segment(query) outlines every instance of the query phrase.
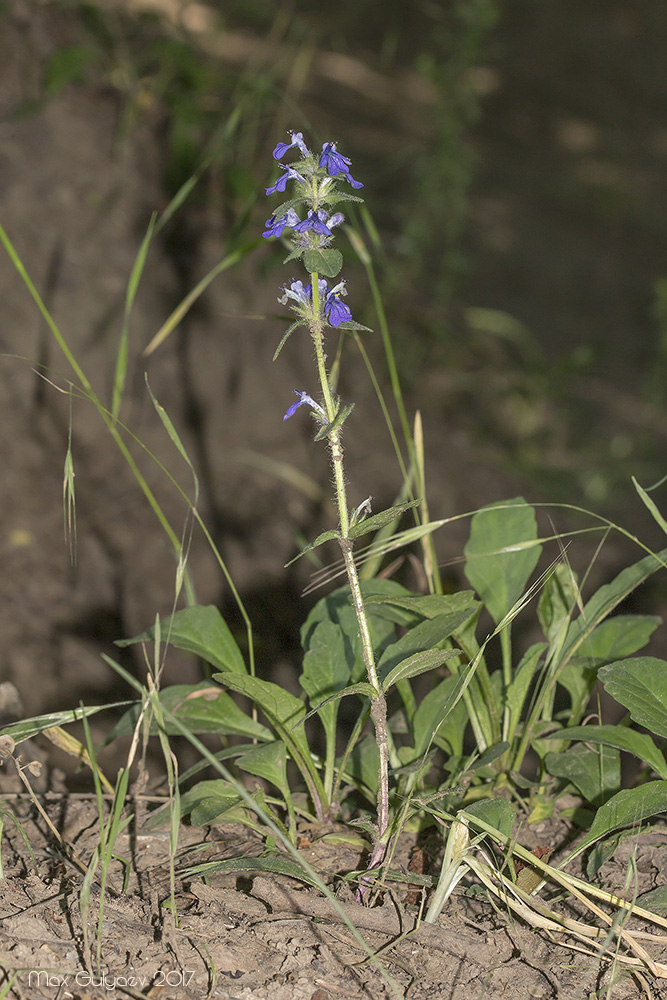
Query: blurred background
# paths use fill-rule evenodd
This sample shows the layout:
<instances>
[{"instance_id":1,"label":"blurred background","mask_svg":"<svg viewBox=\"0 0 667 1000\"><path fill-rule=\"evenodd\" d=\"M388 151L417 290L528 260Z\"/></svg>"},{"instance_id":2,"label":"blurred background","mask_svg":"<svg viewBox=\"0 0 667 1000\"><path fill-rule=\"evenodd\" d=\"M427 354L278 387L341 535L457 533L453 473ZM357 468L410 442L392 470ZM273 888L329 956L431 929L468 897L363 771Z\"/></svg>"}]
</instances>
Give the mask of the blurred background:
<instances>
[{"instance_id":1,"label":"blurred background","mask_svg":"<svg viewBox=\"0 0 667 1000\"><path fill-rule=\"evenodd\" d=\"M108 405L131 267L150 220L192 176L198 183L152 245L130 319L130 378L122 418L143 443L133 453L178 533L187 530L187 505L145 448L193 495L191 475L164 432L146 389L145 378L183 437L200 479L202 512L254 619L262 670L294 667L299 627L310 605L300 597L311 567L282 568L302 543L333 523L326 451L314 445L307 417L281 423L293 391L313 384L311 347L299 333L271 363L286 324L277 289L292 276L281 249L259 238L270 209L263 191L278 175L270 152L289 127L302 131L314 146L331 139L350 158L380 241L371 250L411 413L419 407L424 421L430 515L444 518L520 493L531 501L582 505L658 547L661 536L632 487L631 475L648 488L665 475L667 339L667 11L663 0L583 4L570 0L391 0L336 3L156 0L7 0L0 6L0 219L76 357ZM113 641L139 632L172 606L176 570L172 550L90 403L71 401L77 509L76 561L72 566L63 528L62 479L70 427L69 366L5 255L0 265L2 377L0 385L1 517L0 679L13 682L28 714L122 694L100 651L141 672L135 652L119 652ZM348 337L342 362L341 394L356 407L346 432L351 504L373 494L375 510L394 501L402 480L362 358ZM193 533L189 563L201 603L217 603L239 624L232 597L202 537ZM237 251L240 262L217 277L172 335L147 360L141 353L176 305L220 260ZM342 244L351 311L358 322L378 327L365 270L348 243ZM441 530L435 541L451 587L461 584L456 562L467 536L467 521ZM597 582L642 555L637 547L613 535L596 561ZM544 534L591 526L590 519L553 507ZM382 385L388 380L378 332L363 337ZM166 680L198 680L197 665L173 656ZM667 604L664 581L639 595L647 611ZM585 568L600 535L571 555ZM665 486L651 494L664 507Z\"/></svg>"}]
</instances>

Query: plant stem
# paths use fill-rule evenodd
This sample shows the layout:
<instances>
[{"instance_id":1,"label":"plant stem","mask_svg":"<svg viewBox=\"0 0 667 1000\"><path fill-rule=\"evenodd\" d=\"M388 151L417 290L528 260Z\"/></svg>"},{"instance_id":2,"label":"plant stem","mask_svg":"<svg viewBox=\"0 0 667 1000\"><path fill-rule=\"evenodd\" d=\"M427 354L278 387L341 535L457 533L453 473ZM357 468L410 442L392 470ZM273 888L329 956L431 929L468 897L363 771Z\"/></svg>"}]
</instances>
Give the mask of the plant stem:
<instances>
[{"instance_id":1,"label":"plant stem","mask_svg":"<svg viewBox=\"0 0 667 1000\"><path fill-rule=\"evenodd\" d=\"M389 809L388 770L389 748L386 699L379 683L369 625L353 554L353 541L349 537L349 514L344 472L343 452L340 428L335 427L327 435L329 444L340 524L340 543L358 624L364 662L368 679L375 692L371 700L371 710L379 756L377 804L377 831L368 867L375 867L383 860L386 845L384 839L389 823ZM333 423L337 409L332 396L326 365L326 359L319 293L318 273L310 273L313 299L313 318L311 330L320 382L328 421Z\"/></svg>"}]
</instances>

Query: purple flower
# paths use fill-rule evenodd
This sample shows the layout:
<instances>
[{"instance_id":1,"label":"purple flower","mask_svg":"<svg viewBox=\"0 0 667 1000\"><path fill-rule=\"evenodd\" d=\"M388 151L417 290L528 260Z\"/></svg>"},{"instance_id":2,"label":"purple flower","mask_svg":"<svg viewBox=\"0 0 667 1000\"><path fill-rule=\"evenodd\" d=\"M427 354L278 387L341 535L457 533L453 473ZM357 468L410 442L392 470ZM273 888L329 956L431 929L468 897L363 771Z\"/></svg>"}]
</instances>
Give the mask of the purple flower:
<instances>
[{"instance_id":1,"label":"purple flower","mask_svg":"<svg viewBox=\"0 0 667 1000\"><path fill-rule=\"evenodd\" d=\"M299 132L294 132L288 129L288 133L291 137L291 141L288 143L281 142L277 144L273 152L273 156L276 160L280 160L291 147L297 146L304 157L310 156L310 153L303 140L303 134Z\"/></svg>"},{"instance_id":2,"label":"purple flower","mask_svg":"<svg viewBox=\"0 0 667 1000\"><path fill-rule=\"evenodd\" d=\"M284 172L273 186L266 189L266 194L267 196L277 191L281 193L285 192L288 180L292 179L297 180L305 186L306 183L305 178L290 166L285 164L280 164L283 168Z\"/></svg>"},{"instance_id":3,"label":"purple flower","mask_svg":"<svg viewBox=\"0 0 667 1000\"><path fill-rule=\"evenodd\" d=\"M310 284L304 286L301 280L292 279L289 285L282 288L283 294L278 300L281 304L287 304L288 299L292 299L299 304L307 306L312 306L312 289Z\"/></svg>"},{"instance_id":4,"label":"purple flower","mask_svg":"<svg viewBox=\"0 0 667 1000\"><path fill-rule=\"evenodd\" d=\"M265 224L267 228L262 235L265 239L273 236L280 237L286 227L293 228L302 222L294 209L290 209L278 218L274 214L267 220Z\"/></svg>"},{"instance_id":5,"label":"purple flower","mask_svg":"<svg viewBox=\"0 0 667 1000\"><path fill-rule=\"evenodd\" d=\"M347 294L344 281L342 281L336 286L327 292L324 306L325 316L332 327L337 327L344 323L352 320L352 315L348 306L342 302L340 297Z\"/></svg>"},{"instance_id":6,"label":"purple flower","mask_svg":"<svg viewBox=\"0 0 667 1000\"><path fill-rule=\"evenodd\" d=\"M283 422L292 416L301 405L308 405L317 413L326 418L326 414L322 406L321 406L316 402L304 391L294 390L295 394L299 397L288 409L283 418Z\"/></svg>"},{"instance_id":7,"label":"purple flower","mask_svg":"<svg viewBox=\"0 0 667 1000\"><path fill-rule=\"evenodd\" d=\"M327 214L322 208L316 211L311 210L306 219L293 227L295 232L304 233L310 231L326 236L331 236L333 235L326 223L327 218Z\"/></svg>"},{"instance_id":8,"label":"purple flower","mask_svg":"<svg viewBox=\"0 0 667 1000\"><path fill-rule=\"evenodd\" d=\"M349 170L351 163L350 159L337 152L335 142L325 142L319 160L319 166L326 169L330 176L336 176L341 173L355 190L363 187L363 184L352 177Z\"/></svg>"}]
</instances>

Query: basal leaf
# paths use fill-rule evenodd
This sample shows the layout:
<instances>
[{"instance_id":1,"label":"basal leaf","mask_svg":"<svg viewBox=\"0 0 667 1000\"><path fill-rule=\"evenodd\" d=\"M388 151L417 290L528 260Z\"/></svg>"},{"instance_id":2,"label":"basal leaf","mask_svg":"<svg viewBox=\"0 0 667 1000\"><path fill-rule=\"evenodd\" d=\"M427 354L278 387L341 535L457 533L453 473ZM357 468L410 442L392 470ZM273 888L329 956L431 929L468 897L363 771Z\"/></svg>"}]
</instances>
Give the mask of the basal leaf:
<instances>
[{"instance_id":1,"label":"basal leaf","mask_svg":"<svg viewBox=\"0 0 667 1000\"><path fill-rule=\"evenodd\" d=\"M663 755L649 736L623 726L605 725L590 725L566 728L547 735L543 739L574 741L602 744L628 752L646 763L662 778L667 780L667 766Z\"/></svg>"},{"instance_id":2,"label":"basal leaf","mask_svg":"<svg viewBox=\"0 0 667 1000\"><path fill-rule=\"evenodd\" d=\"M464 551L466 556L465 575L484 603L496 624L500 622L521 597L540 556L541 546L537 541L537 528L533 509L521 497L491 505L477 512L472 519L470 537Z\"/></svg>"},{"instance_id":3,"label":"basal leaf","mask_svg":"<svg viewBox=\"0 0 667 1000\"><path fill-rule=\"evenodd\" d=\"M620 762L620 754L616 748L603 745L597 750L588 749L581 743L562 753L548 753L544 758L544 764L549 774L568 780L579 790L587 802L596 805L619 790L621 781Z\"/></svg>"},{"instance_id":4,"label":"basal leaf","mask_svg":"<svg viewBox=\"0 0 667 1000\"><path fill-rule=\"evenodd\" d=\"M242 654L219 610L214 605L189 607L179 611L168 617L160 619L160 630L161 640L185 651L193 653L220 670L247 673ZM155 638L155 631L153 627L142 634L131 639L117 641L116 645L124 647L141 642L152 642Z\"/></svg>"},{"instance_id":5,"label":"basal leaf","mask_svg":"<svg viewBox=\"0 0 667 1000\"><path fill-rule=\"evenodd\" d=\"M658 780L643 784L635 788L621 790L597 810L594 821L589 832L584 839L577 847L578 854L593 843L617 829L630 826L637 827L646 819L667 811L667 780Z\"/></svg>"},{"instance_id":6,"label":"basal leaf","mask_svg":"<svg viewBox=\"0 0 667 1000\"><path fill-rule=\"evenodd\" d=\"M239 756L236 761L238 767L242 770L257 776L273 784L285 795L289 795L289 788L286 773L286 766L287 756L285 744L281 741L275 741L269 744L265 744Z\"/></svg>"},{"instance_id":7,"label":"basal leaf","mask_svg":"<svg viewBox=\"0 0 667 1000\"><path fill-rule=\"evenodd\" d=\"M630 656L645 646L653 633L662 621L659 616L639 615L618 615L609 618L597 626L594 630L581 644L576 653L580 656L585 656L597 661L619 660Z\"/></svg>"},{"instance_id":8,"label":"basal leaf","mask_svg":"<svg viewBox=\"0 0 667 1000\"><path fill-rule=\"evenodd\" d=\"M653 657L627 658L604 666L598 672L598 677L607 692L629 711L633 720L663 738L667 738L667 662Z\"/></svg>"},{"instance_id":9,"label":"basal leaf","mask_svg":"<svg viewBox=\"0 0 667 1000\"><path fill-rule=\"evenodd\" d=\"M468 608L462 610L440 615L434 618L425 620L416 625L398 640L387 647L378 662L378 674L381 680L385 679L393 669L402 661L416 653L427 650L431 650L439 643L451 636L454 631L470 616L471 612Z\"/></svg>"}]
</instances>

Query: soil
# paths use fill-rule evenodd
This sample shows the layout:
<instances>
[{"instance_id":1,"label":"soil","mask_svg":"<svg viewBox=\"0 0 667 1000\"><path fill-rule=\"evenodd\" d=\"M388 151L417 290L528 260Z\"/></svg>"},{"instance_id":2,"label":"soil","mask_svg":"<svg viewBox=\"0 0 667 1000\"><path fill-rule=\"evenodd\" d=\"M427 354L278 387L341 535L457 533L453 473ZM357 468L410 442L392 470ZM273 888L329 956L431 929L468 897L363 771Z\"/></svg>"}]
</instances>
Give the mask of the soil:
<instances>
[{"instance_id":1,"label":"soil","mask_svg":"<svg viewBox=\"0 0 667 1000\"><path fill-rule=\"evenodd\" d=\"M8 995L23 998L159 997L163 1000L216 997L226 1000L382 1000L397 996L417 1000L464 1000L505 997L578 1000L600 995L622 1000L638 997L667 998L667 983L645 971L627 970L615 959L612 941L587 948L563 933L559 941L514 919L506 910L470 893L471 878L463 881L435 925L418 922L422 890L409 887L414 836L403 836L391 864L404 874L404 882L388 882L362 906L337 875L358 868L363 860L358 849L330 844L326 835L302 839L300 852L337 894L337 901L364 939L360 944L333 905L315 889L279 874L244 871L242 860L233 873L209 875L205 880L186 874L189 866L228 859L257 859L264 847L258 836L235 826L181 830L175 868L174 895L170 895L169 834L132 825L117 841L104 892L93 881L87 906L82 908L82 877L77 865L87 865L100 836L97 804L90 796L52 793L43 798L44 807L67 847L58 844L24 793L11 801L16 821L5 823L2 859L5 877L0 912L0 968L17 972ZM626 842L600 872L605 890L626 894L630 857L636 861L631 898L660 884L667 857L665 835ZM667 961L667 938L657 936L642 943L656 963ZM437 838L429 837L426 872L436 874L440 859ZM564 834L564 824L555 822L529 834L546 839ZM572 904L550 904L565 915L572 915ZM391 982L369 956L375 955ZM659 965L666 980L667 965Z\"/></svg>"},{"instance_id":2,"label":"soil","mask_svg":"<svg viewBox=\"0 0 667 1000\"><path fill-rule=\"evenodd\" d=\"M569 425L554 395L531 399L504 348L483 341L482 391L455 371L433 368L420 376L410 412L419 404L425 419L431 515L444 516L517 494L543 500L545 481L557 470L592 497L605 497L603 473L576 459L575 444L589 439L648 482L660 476L667 423L647 388L652 368L661 375L652 300L667 245L662 72L651 70L650 52L663 52L660 4L652 3L654 31L621 2L599 17L578 3L536 4L516 3L498 35L497 63L477 75L491 102L473 138L484 164L473 192L467 251L476 262L465 284L466 301L518 317L557 364L584 344L603 360L594 370L574 366L567 392L581 404ZM2 801L22 827L6 816L2 832L3 891L0 906L0 967L21 970L8 995L29 998L121 996L220 997L229 1000L321 1000L390 997L389 987L321 895L281 875L243 873L200 880L182 874L191 859L256 856L262 844L242 829L182 830L175 888L178 920L170 913L167 835L134 824L117 849L129 862L127 892L105 898L100 941L105 985L94 985L100 888L93 884L89 913L80 911L81 876L69 852L88 862L97 841L97 811L66 756L37 740L21 750L43 761L42 775L31 780L68 848L61 848L23 791L2 774ZM331 519L326 454L314 448L307 421L281 421L293 388L310 384L311 352L290 348L270 362L285 327L274 319L276 271L260 278L254 264L221 277L182 327L146 364L140 353L183 293L220 258L220 218L200 206L186 212L185 249L156 242L134 306L125 421L192 496L191 473L179 461L149 400L143 375L181 433L201 480L199 505L256 625L259 665L287 685L295 684L297 631L308 609L299 596L310 577L303 565L284 571L300 537L314 537ZM128 695L100 654L143 676L143 664L113 642L142 631L173 604L176 567L169 545L89 401L72 400L77 516L76 560L63 537L62 477L70 429L69 368L12 267L0 266L2 378L0 382L0 547L0 723L84 703L108 703ZM45 100L40 83L52 53L80 40L76 18L61 5L14 0L3 9L0 39L1 168L0 219L91 382L107 401L130 268L152 211L166 204L160 109L119 142L123 105L113 87L76 83ZM396 891L370 909L339 896L370 947L409 999L667 997L661 979L632 977L611 961L572 951L464 891L464 883L432 933L423 929L397 942L418 910ZM388 162L397 144L421 142L429 112L423 94L390 75L357 76L322 60L300 94L322 131L341 132L372 162ZM363 377L348 373L343 387L357 406L347 449L351 497L391 503L398 485L373 394ZM239 617L206 542L194 533L188 559L200 602L220 605L235 629ZM136 448L138 464L178 534L187 526L187 505L143 449ZM316 840L303 853L340 890L332 874L356 869L364 859ZM637 853L638 893L659 885L666 861L662 844L641 841ZM438 536L439 556L446 567L459 556L467 533L462 520ZM628 844L599 873L607 888L627 892ZM169 654L163 683L199 681L199 666L186 656ZM636 550L616 543L604 551L590 582L618 570ZM648 514L628 492L615 500L633 531L650 530ZM547 828L529 835L559 845L568 831ZM518 460L538 450L543 461L537 478ZM100 759L112 774L123 753L111 747ZM413 843L405 837L396 864L407 868ZM567 51L564 74L544 61ZM93 718L93 737L100 742L109 724ZM364 98L369 120L347 116ZM609 108L623 97L623 130ZM297 489L295 471L306 469L313 482ZM111 879L121 886L126 869L114 863ZM222 55L234 67L240 43ZM650 652L665 656L664 632ZM650 611L666 602L656 590Z\"/></svg>"}]
</instances>

